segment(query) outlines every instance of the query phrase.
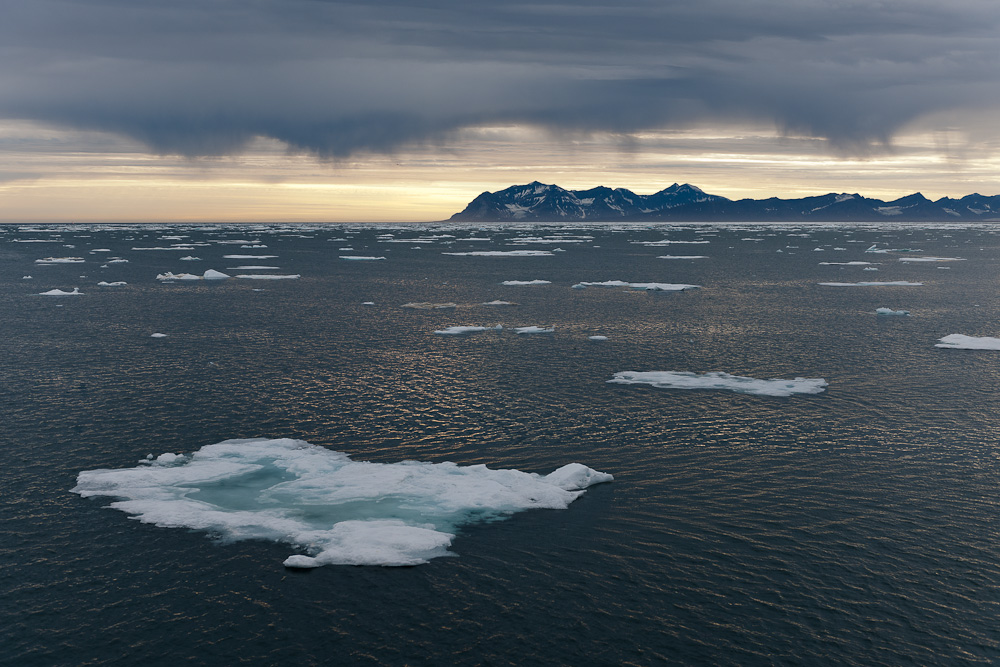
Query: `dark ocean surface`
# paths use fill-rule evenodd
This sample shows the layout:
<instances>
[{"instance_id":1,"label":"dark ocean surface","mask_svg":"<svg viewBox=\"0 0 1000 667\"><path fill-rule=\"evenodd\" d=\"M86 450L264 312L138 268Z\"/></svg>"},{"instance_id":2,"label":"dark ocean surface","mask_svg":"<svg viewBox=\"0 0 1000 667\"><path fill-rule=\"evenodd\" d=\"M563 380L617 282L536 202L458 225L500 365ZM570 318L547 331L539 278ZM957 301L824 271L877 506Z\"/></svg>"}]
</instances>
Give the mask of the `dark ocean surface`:
<instances>
[{"instance_id":1,"label":"dark ocean surface","mask_svg":"<svg viewBox=\"0 0 1000 667\"><path fill-rule=\"evenodd\" d=\"M346 664L399 665L879 665L990 664L1000 661L1000 352L939 349L934 344L945 335L1000 336L1000 226L885 226L473 225L0 226L0 663L12 665ZM565 510L533 510L461 527L446 556L412 568L330 565L302 572L281 566L292 545L152 525L71 492L81 471L134 466L148 454L187 453L228 438L298 438L369 462L447 461L546 474L571 461L615 475L614 482L593 486ZM617 371L718 371L757 378L825 378L824 393L777 398L714 390L677 390L606 383ZM300 274L297 280L158 281L157 274L211 269L231 274ZM667 292L570 286L607 280L697 284L701 289ZM443 252L547 250L564 250L540 257L453 256ZM919 281L921 286L831 287L818 282ZM465 336L434 335L446 326L505 327ZM516 335L513 326L554 326L552 334ZM401 308L415 302L458 304L445 310ZM873 261L878 271L819 262ZM877 307L909 310L909 317L875 316ZM83 296L40 296L41 291L76 288ZM914 256L962 258L951 262L902 262ZM548 280L550 285L502 286L504 280ZM83 263L37 264L47 257L79 257ZM341 255L384 256L380 261L342 261ZM277 255L268 259L223 259L226 254ZM278 266L278 270L229 270L240 265ZM193 243L189 250L134 249ZM707 255L706 259L658 259L662 255ZM710 243L643 245L664 239ZM872 246L913 252L865 253Z\"/></svg>"}]
</instances>

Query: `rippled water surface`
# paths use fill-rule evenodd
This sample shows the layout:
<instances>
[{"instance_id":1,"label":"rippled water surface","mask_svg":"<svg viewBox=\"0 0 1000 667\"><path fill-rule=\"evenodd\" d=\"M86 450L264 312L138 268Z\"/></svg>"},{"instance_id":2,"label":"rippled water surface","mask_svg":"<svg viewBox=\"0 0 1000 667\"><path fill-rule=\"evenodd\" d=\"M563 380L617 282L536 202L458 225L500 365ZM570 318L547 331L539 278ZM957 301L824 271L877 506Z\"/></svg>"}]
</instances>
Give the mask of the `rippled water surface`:
<instances>
[{"instance_id":1,"label":"rippled water surface","mask_svg":"<svg viewBox=\"0 0 1000 667\"><path fill-rule=\"evenodd\" d=\"M0 537L0 664L491 664L988 664L1000 660L999 352L937 349L944 335L1000 336L1000 237L996 228L843 227L275 226L211 227L0 227L0 490L4 509ZM289 545L263 541L227 542L199 532L140 523L96 500L71 493L80 471L133 466L148 454L187 453L228 438L293 437L374 462L442 461L545 473L574 460L615 476L615 482L592 487L566 510L534 510L461 528L448 556L413 568L327 566L301 573L281 566ZM825 378L826 392L780 398L606 383L619 371L718 371L757 378ZM159 273L299 273L298 280L157 281ZM696 284L702 288L668 293L571 285L611 280ZM454 256L446 252L556 250L543 257ZM906 263L915 253L865 253L870 245L965 261ZM923 286L829 287L818 282L919 281ZM433 334L447 326L505 327L458 337ZM516 335L513 326L553 326L552 334ZM878 272L820 262L874 261ZM877 307L910 310L909 317L876 317ZM39 296L42 291L75 287L83 296ZM47 257L81 257L82 263L36 264ZM502 286L504 280L548 280L548 285ZM447 309L402 308L420 302L457 304ZM226 254L277 255L268 259L224 259ZM186 250L132 250L191 242ZM342 261L341 255L386 257L377 261ZM707 255L705 259L658 259L662 255ZM642 245L663 239L710 243ZM230 270L251 265L278 266L278 270Z\"/></svg>"}]
</instances>

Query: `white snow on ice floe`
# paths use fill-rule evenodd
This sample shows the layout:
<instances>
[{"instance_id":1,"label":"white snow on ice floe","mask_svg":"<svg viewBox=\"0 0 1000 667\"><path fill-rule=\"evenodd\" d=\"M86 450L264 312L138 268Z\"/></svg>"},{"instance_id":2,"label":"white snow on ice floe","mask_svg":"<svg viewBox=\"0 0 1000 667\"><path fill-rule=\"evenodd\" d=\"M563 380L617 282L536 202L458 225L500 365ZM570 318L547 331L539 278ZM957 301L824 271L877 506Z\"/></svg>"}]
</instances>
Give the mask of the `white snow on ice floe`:
<instances>
[{"instance_id":1,"label":"white snow on ice floe","mask_svg":"<svg viewBox=\"0 0 1000 667\"><path fill-rule=\"evenodd\" d=\"M795 394L817 394L823 392L829 384L822 378L760 379L732 375L722 372L711 372L700 374L690 372L660 371L637 372L633 371L616 372L614 376L608 383L627 384L647 384L658 388L677 389L720 389L755 395L785 397Z\"/></svg>"},{"instance_id":2,"label":"white snow on ice floe","mask_svg":"<svg viewBox=\"0 0 1000 667\"><path fill-rule=\"evenodd\" d=\"M517 327L514 329L516 334L545 334L554 332L554 328L547 328L536 326L527 326L525 327Z\"/></svg>"},{"instance_id":3,"label":"white snow on ice floe","mask_svg":"<svg viewBox=\"0 0 1000 667\"><path fill-rule=\"evenodd\" d=\"M234 277L240 279L265 280L296 280L302 277L300 274L277 275L275 274L239 274Z\"/></svg>"},{"instance_id":4,"label":"white snow on ice floe","mask_svg":"<svg viewBox=\"0 0 1000 667\"><path fill-rule=\"evenodd\" d=\"M819 285L825 286L848 287L888 286L921 286L924 284L920 282L896 281L874 281L872 282L857 282L853 283L831 282L820 282Z\"/></svg>"},{"instance_id":5,"label":"white snow on ice floe","mask_svg":"<svg viewBox=\"0 0 1000 667\"><path fill-rule=\"evenodd\" d=\"M80 263L84 263L86 259L79 257L49 257L45 258L35 260L36 264L46 265L57 264Z\"/></svg>"},{"instance_id":6,"label":"white snow on ice floe","mask_svg":"<svg viewBox=\"0 0 1000 667\"><path fill-rule=\"evenodd\" d=\"M952 349L983 350L1000 350L1000 338L992 337L977 337L958 334L953 334L940 338L940 342L934 347Z\"/></svg>"},{"instance_id":7,"label":"white snow on ice floe","mask_svg":"<svg viewBox=\"0 0 1000 667\"><path fill-rule=\"evenodd\" d=\"M909 316L911 311L903 310L895 310L888 308L884 307L876 308L876 314L884 316Z\"/></svg>"},{"instance_id":8,"label":"white snow on ice floe","mask_svg":"<svg viewBox=\"0 0 1000 667\"><path fill-rule=\"evenodd\" d=\"M476 466L411 461L389 464L352 461L346 454L292 439L229 440L204 447L189 455L165 454L153 459L151 455L132 468L90 470L79 473L73 492L85 497L115 497L111 507L128 513L146 524L206 531L225 540L262 539L290 544L303 553L284 560L287 567L308 568L334 564L412 566L446 554L458 528L468 523L499 519L526 509L565 509L591 485L613 481L613 477L575 462L546 475Z\"/></svg>"},{"instance_id":9,"label":"white snow on ice floe","mask_svg":"<svg viewBox=\"0 0 1000 667\"><path fill-rule=\"evenodd\" d=\"M339 256L339 259L345 260L362 261L375 261L384 260L387 258L383 256Z\"/></svg>"},{"instance_id":10,"label":"white snow on ice floe","mask_svg":"<svg viewBox=\"0 0 1000 667\"><path fill-rule=\"evenodd\" d=\"M596 282L581 282L572 286L573 289L584 289L588 287L627 287L638 290L655 291L679 291L698 288L701 286L688 284L650 283L637 283L615 280L610 281Z\"/></svg>"},{"instance_id":11,"label":"white snow on ice floe","mask_svg":"<svg viewBox=\"0 0 1000 667\"><path fill-rule=\"evenodd\" d=\"M504 281L500 284L507 286L526 286L547 284L551 284L551 281L545 280L535 279L537 280L528 280L524 281L520 280L510 280Z\"/></svg>"},{"instance_id":12,"label":"white snow on ice floe","mask_svg":"<svg viewBox=\"0 0 1000 667\"><path fill-rule=\"evenodd\" d=\"M442 253L443 255L462 256L504 257L526 257L553 256L553 252L534 250L516 250L512 251L480 251L458 252L448 252Z\"/></svg>"},{"instance_id":13,"label":"white snow on ice floe","mask_svg":"<svg viewBox=\"0 0 1000 667\"><path fill-rule=\"evenodd\" d=\"M475 326L454 326L441 330L435 330L434 333L438 335L460 335L470 333L482 332L487 330L487 327Z\"/></svg>"},{"instance_id":14,"label":"white snow on ice floe","mask_svg":"<svg viewBox=\"0 0 1000 667\"><path fill-rule=\"evenodd\" d=\"M67 292L57 288L45 292L39 293L39 295L56 296L69 296L84 295L80 292L78 287L74 287L72 291Z\"/></svg>"},{"instance_id":15,"label":"white snow on ice floe","mask_svg":"<svg viewBox=\"0 0 1000 667\"><path fill-rule=\"evenodd\" d=\"M230 278L230 275L212 269L208 269L200 276L195 274L183 273L175 274L171 272L156 275L157 280L166 281L180 280L184 281L205 280L222 280Z\"/></svg>"}]
</instances>

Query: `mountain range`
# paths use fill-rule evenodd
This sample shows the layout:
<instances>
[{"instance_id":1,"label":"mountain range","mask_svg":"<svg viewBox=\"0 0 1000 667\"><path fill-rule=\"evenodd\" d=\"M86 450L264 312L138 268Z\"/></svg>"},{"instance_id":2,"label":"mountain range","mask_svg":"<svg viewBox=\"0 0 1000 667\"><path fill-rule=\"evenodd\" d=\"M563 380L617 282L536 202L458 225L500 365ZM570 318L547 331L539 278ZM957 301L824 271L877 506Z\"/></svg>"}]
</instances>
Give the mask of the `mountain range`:
<instances>
[{"instance_id":1,"label":"mountain range","mask_svg":"<svg viewBox=\"0 0 1000 667\"><path fill-rule=\"evenodd\" d=\"M864 222L889 220L907 222L1000 221L1000 195L988 196L973 194L957 199L946 197L933 201L917 193L890 201L868 198L858 194L837 193L794 199L771 198L731 200L722 196L709 194L694 185L676 183L665 189L650 195L640 195L623 188L596 187L588 190L569 190L535 181L525 185L515 185L499 191L482 193L449 220L494 222L511 221L633 221L800 222L811 221L834 222Z\"/></svg>"}]
</instances>

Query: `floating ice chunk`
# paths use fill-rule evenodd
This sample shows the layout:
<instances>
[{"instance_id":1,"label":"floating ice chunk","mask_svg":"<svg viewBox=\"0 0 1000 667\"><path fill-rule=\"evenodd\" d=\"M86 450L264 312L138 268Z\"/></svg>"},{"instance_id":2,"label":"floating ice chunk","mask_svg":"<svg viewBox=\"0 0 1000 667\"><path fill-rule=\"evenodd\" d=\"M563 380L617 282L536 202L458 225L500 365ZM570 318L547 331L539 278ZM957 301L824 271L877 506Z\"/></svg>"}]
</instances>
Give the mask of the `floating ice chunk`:
<instances>
[{"instance_id":1,"label":"floating ice chunk","mask_svg":"<svg viewBox=\"0 0 1000 667\"><path fill-rule=\"evenodd\" d=\"M30 275L24 275L23 277L22 275L22 280L29 280L34 278Z\"/></svg>"},{"instance_id":2,"label":"floating ice chunk","mask_svg":"<svg viewBox=\"0 0 1000 667\"><path fill-rule=\"evenodd\" d=\"M442 253L443 255L462 256L502 257L528 257L553 256L553 253L549 251L531 250L514 250L512 251L480 251L458 252L448 252Z\"/></svg>"},{"instance_id":3,"label":"floating ice chunk","mask_svg":"<svg viewBox=\"0 0 1000 667\"><path fill-rule=\"evenodd\" d=\"M434 333L438 335L459 335L478 332L486 331L487 327L475 326L453 326L442 330L435 330Z\"/></svg>"},{"instance_id":4,"label":"floating ice chunk","mask_svg":"<svg viewBox=\"0 0 1000 667\"><path fill-rule=\"evenodd\" d=\"M583 289L589 287L627 287L638 290L655 291L679 291L698 288L701 286L688 284L650 283L636 283L614 280L609 281L597 282L584 282L578 283L572 286L573 289Z\"/></svg>"},{"instance_id":5,"label":"floating ice chunk","mask_svg":"<svg viewBox=\"0 0 1000 667\"><path fill-rule=\"evenodd\" d=\"M227 270L277 270L281 268L277 266L257 265L240 265L242 266L231 267L227 267Z\"/></svg>"},{"instance_id":6,"label":"floating ice chunk","mask_svg":"<svg viewBox=\"0 0 1000 667\"><path fill-rule=\"evenodd\" d=\"M375 302L369 301L365 301L367 302L362 302L362 305L375 305Z\"/></svg>"},{"instance_id":7,"label":"floating ice chunk","mask_svg":"<svg viewBox=\"0 0 1000 667\"><path fill-rule=\"evenodd\" d=\"M149 337L156 338L164 338L168 336L167 334L156 332L158 333L154 333Z\"/></svg>"},{"instance_id":8,"label":"floating ice chunk","mask_svg":"<svg viewBox=\"0 0 1000 667\"><path fill-rule=\"evenodd\" d=\"M237 254L235 255L223 255L223 258L228 259L271 259L279 257L275 255L253 255Z\"/></svg>"},{"instance_id":9,"label":"floating ice chunk","mask_svg":"<svg viewBox=\"0 0 1000 667\"><path fill-rule=\"evenodd\" d=\"M589 340L594 341L606 341L609 339L605 336L601 335L593 335L588 337Z\"/></svg>"},{"instance_id":10,"label":"floating ice chunk","mask_svg":"<svg viewBox=\"0 0 1000 667\"><path fill-rule=\"evenodd\" d=\"M977 337L958 334L953 334L940 338L938 343L934 347L952 349L983 350L1000 350L1000 338L990 337Z\"/></svg>"},{"instance_id":11,"label":"floating ice chunk","mask_svg":"<svg viewBox=\"0 0 1000 667\"><path fill-rule=\"evenodd\" d=\"M409 302L411 303L402 304L401 307L406 308L422 310L456 308L458 304L451 302L440 303L422 302Z\"/></svg>"},{"instance_id":12,"label":"floating ice chunk","mask_svg":"<svg viewBox=\"0 0 1000 667\"><path fill-rule=\"evenodd\" d=\"M526 327L517 327L514 329L516 334L545 334L554 332L554 328L545 328L537 326L528 326Z\"/></svg>"},{"instance_id":13,"label":"floating ice chunk","mask_svg":"<svg viewBox=\"0 0 1000 667\"><path fill-rule=\"evenodd\" d=\"M884 316L909 316L911 311L903 310L895 310L888 308L884 307L876 308L876 314Z\"/></svg>"},{"instance_id":14,"label":"floating ice chunk","mask_svg":"<svg viewBox=\"0 0 1000 667\"><path fill-rule=\"evenodd\" d=\"M112 264L129 263L129 260L120 258L114 258L107 261L107 264Z\"/></svg>"},{"instance_id":15,"label":"floating ice chunk","mask_svg":"<svg viewBox=\"0 0 1000 667\"><path fill-rule=\"evenodd\" d=\"M878 271L879 269L875 267L867 267L862 270L866 271Z\"/></svg>"},{"instance_id":16,"label":"floating ice chunk","mask_svg":"<svg viewBox=\"0 0 1000 667\"><path fill-rule=\"evenodd\" d=\"M924 284L920 282L896 281L883 281L881 282L876 281L872 282L858 282L852 283L830 282L822 282L817 284L825 286L850 287L886 286L921 286Z\"/></svg>"},{"instance_id":17,"label":"floating ice chunk","mask_svg":"<svg viewBox=\"0 0 1000 667\"><path fill-rule=\"evenodd\" d=\"M849 261L847 262L820 262L819 265L823 265L854 266L867 266L872 264L872 262L862 261Z\"/></svg>"},{"instance_id":18,"label":"floating ice chunk","mask_svg":"<svg viewBox=\"0 0 1000 667\"><path fill-rule=\"evenodd\" d=\"M127 285L127 282L123 281L107 282L105 281L101 281L97 283L98 286L109 287L114 287L123 286Z\"/></svg>"},{"instance_id":19,"label":"floating ice chunk","mask_svg":"<svg viewBox=\"0 0 1000 667\"><path fill-rule=\"evenodd\" d=\"M690 372L660 371L637 372L633 371L616 372L614 376L608 383L627 384L647 384L658 388L677 389L721 389L755 395L782 397L790 396L794 394L817 394L823 392L829 384L823 379L818 378L770 379L765 380L732 375L722 372L711 372L700 374Z\"/></svg>"},{"instance_id":20,"label":"floating ice chunk","mask_svg":"<svg viewBox=\"0 0 1000 667\"><path fill-rule=\"evenodd\" d=\"M504 281L500 284L507 286L526 286L547 284L551 284L551 281L545 280L536 279L534 280L521 281L517 280L510 280Z\"/></svg>"},{"instance_id":21,"label":"floating ice chunk","mask_svg":"<svg viewBox=\"0 0 1000 667\"><path fill-rule=\"evenodd\" d=\"M184 257L180 258L180 261L202 261L200 257L197 257L189 255Z\"/></svg>"},{"instance_id":22,"label":"floating ice chunk","mask_svg":"<svg viewBox=\"0 0 1000 667\"><path fill-rule=\"evenodd\" d=\"M234 277L240 279L265 280L296 280L301 278L301 274L276 275L278 274L239 274Z\"/></svg>"},{"instance_id":23,"label":"floating ice chunk","mask_svg":"<svg viewBox=\"0 0 1000 667\"><path fill-rule=\"evenodd\" d=\"M183 273L176 274L169 272L157 275L157 280L165 281L178 280L188 281L199 280L222 280L230 278L229 275L212 269L208 269L200 276L195 274Z\"/></svg>"},{"instance_id":24,"label":"floating ice chunk","mask_svg":"<svg viewBox=\"0 0 1000 667\"><path fill-rule=\"evenodd\" d=\"M180 245L164 247L132 247L131 250L136 251L190 251L195 248L189 244L183 244L185 245Z\"/></svg>"},{"instance_id":25,"label":"floating ice chunk","mask_svg":"<svg viewBox=\"0 0 1000 667\"><path fill-rule=\"evenodd\" d=\"M339 259L345 260L360 261L375 261L384 260L387 258L383 256L339 256Z\"/></svg>"},{"instance_id":26,"label":"floating ice chunk","mask_svg":"<svg viewBox=\"0 0 1000 667\"><path fill-rule=\"evenodd\" d=\"M967 261L963 258L943 257L933 257L927 256L915 257L911 256L909 257L903 257L899 258L900 262L912 263L921 262L948 262Z\"/></svg>"},{"instance_id":27,"label":"floating ice chunk","mask_svg":"<svg viewBox=\"0 0 1000 667\"><path fill-rule=\"evenodd\" d=\"M34 260L36 264L44 265L78 263L84 263L86 259L79 257L48 257L46 258L38 259Z\"/></svg>"},{"instance_id":28,"label":"floating ice chunk","mask_svg":"<svg viewBox=\"0 0 1000 667\"><path fill-rule=\"evenodd\" d=\"M483 305L492 306L505 306L518 305L513 302L506 301L500 300L495 300L488 302L484 302Z\"/></svg>"},{"instance_id":29,"label":"floating ice chunk","mask_svg":"<svg viewBox=\"0 0 1000 667\"><path fill-rule=\"evenodd\" d=\"M707 258L707 256L701 255L666 255L662 256L658 256L657 259L680 260L690 260Z\"/></svg>"},{"instance_id":30,"label":"floating ice chunk","mask_svg":"<svg viewBox=\"0 0 1000 667\"><path fill-rule=\"evenodd\" d=\"M707 244L711 242L708 240L694 240L690 241L678 240L662 240L658 241L653 241L631 242L636 243L649 247L655 247L676 244Z\"/></svg>"},{"instance_id":31,"label":"floating ice chunk","mask_svg":"<svg viewBox=\"0 0 1000 667\"><path fill-rule=\"evenodd\" d=\"M144 460L134 468L82 471L72 491L84 497L115 497L112 507L160 527L180 527L218 534L227 540L262 539L291 544L306 552L284 560L287 567L312 567L331 564L401 566L416 565L446 554L457 529L464 524L499 519L526 509L565 509L591 485L613 481L613 476L576 464L566 465L545 476L511 469L492 470L483 465L459 466L453 463L426 463L413 461L385 464L353 461L345 454L292 439L229 440L204 447L188 456L165 454Z\"/></svg>"},{"instance_id":32,"label":"floating ice chunk","mask_svg":"<svg viewBox=\"0 0 1000 667\"><path fill-rule=\"evenodd\" d=\"M93 249L89 252L92 253L102 253L111 252L111 249L103 248L96 248L98 249Z\"/></svg>"},{"instance_id":33,"label":"floating ice chunk","mask_svg":"<svg viewBox=\"0 0 1000 667\"><path fill-rule=\"evenodd\" d=\"M72 291L67 292L57 288L44 292L43 292L38 295L57 296L67 296L84 295L80 292L78 287L74 287Z\"/></svg>"}]
</instances>

